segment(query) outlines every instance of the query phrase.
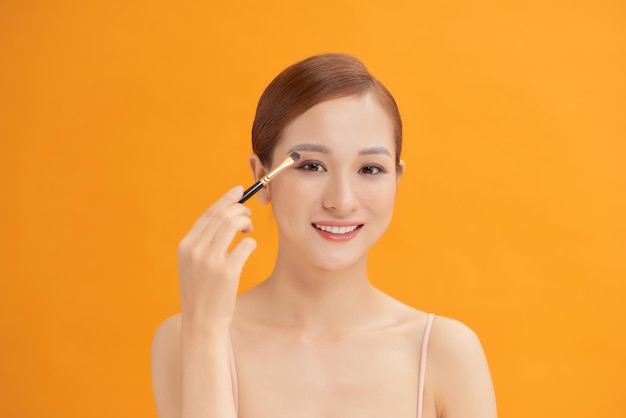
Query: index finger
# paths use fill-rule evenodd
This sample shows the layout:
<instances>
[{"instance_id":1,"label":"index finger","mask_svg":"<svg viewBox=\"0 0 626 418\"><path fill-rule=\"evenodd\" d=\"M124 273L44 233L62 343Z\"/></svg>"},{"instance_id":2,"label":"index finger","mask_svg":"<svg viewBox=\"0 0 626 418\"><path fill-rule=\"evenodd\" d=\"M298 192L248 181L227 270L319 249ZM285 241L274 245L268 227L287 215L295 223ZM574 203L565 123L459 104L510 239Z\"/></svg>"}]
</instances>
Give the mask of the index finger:
<instances>
[{"instance_id":1,"label":"index finger","mask_svg":"<svg viewBox=\"0 0 626 418\"><path fill-rule=\"evenodd\" d=\"M243 186L238 185L228 191L223 195L208 208L204 211L197 221L193 225L188 232L187 235L194 235L203 230L206 225L214 215L222 209L238 202L243 194Z\"/></svg>"}]
</instances>

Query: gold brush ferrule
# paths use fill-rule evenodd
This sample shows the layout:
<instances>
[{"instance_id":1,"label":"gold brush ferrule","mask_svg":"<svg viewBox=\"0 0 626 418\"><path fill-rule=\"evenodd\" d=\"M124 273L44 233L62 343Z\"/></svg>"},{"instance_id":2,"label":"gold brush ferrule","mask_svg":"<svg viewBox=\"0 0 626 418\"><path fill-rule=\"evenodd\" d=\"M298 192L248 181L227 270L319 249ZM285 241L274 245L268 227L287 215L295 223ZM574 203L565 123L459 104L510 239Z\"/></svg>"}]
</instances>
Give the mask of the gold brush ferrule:
<instances>
[{"instance_id":1,"label":"gold brush ferrule","mask_svg":"<svg viewBox=\"0 0 626 418\"><path fill-rule=\"evenodd\" d=\"M295 161L291 155L286 158L273 170L261 179L260 181L264 186L276 175L280 172L294 163Z\"/></svg>"}]
</instances>

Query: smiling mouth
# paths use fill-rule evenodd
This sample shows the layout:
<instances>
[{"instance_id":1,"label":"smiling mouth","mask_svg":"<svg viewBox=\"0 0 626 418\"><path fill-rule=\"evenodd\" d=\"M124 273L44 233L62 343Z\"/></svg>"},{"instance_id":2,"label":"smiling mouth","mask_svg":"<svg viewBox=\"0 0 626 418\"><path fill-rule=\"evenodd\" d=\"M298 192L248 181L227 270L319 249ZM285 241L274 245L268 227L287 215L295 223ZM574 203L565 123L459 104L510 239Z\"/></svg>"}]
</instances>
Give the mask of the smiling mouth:
<instances>
[{"instance_id":1,"label":"smiling mouth","mask_svg":"<svg viewBox=\"0 0 626 418\"><path fill-rule=\"evenodd\" d=\"M322 231L329 233L338 235L342 235L350 233L362 227L364 225L362 224L347 226L329 226L327 225L311 224L316 228Z\"/></svg>"}]
</instances>

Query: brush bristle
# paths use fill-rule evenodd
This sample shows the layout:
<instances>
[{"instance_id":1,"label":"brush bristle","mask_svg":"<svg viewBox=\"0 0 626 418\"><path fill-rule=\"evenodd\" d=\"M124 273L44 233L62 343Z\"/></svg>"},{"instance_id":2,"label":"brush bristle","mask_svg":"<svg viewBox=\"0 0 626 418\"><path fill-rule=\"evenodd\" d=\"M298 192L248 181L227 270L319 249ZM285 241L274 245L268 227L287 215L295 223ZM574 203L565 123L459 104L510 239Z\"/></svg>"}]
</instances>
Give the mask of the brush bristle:
<instances>
[{"instance_id":1,"label":"brush bristle","mask_svg":"<svg viewBox=\"0 0 626 418\"><path fill-rule=\"evenodd\" d=\"M290 155L290 156L294 163L300 159L300 154L297 152L292 152Z\"/></svg>"}]
</instances>

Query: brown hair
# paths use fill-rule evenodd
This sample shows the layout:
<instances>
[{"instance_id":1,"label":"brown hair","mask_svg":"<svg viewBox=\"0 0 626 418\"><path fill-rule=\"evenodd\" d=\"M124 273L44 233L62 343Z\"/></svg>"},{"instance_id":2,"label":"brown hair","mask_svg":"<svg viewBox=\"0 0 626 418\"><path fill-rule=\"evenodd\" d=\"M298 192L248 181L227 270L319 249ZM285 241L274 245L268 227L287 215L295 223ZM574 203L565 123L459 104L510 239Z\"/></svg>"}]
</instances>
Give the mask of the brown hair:
<instances>
[{"instance_id":1,"label":"brown hair","mask_svg":"<svg viewBox=\"0 0 626 418\"><path fill-rule=\"evenodd\" d=\"M402 122L396 102L390 92L375 78L371 75L363 63L355 57L344 54L324 54L311 57L292 65L281 72L266 88L259 101L252 129L252 142L253 152L257 154L264 166L269 167L272 162L272 152L287 124L317 104L329 100L351 96L359 96L372 92L392 120L394 127L394 136L396 148L396 163L399 165L402 142Z\"/></svg>"}]
</instances>

